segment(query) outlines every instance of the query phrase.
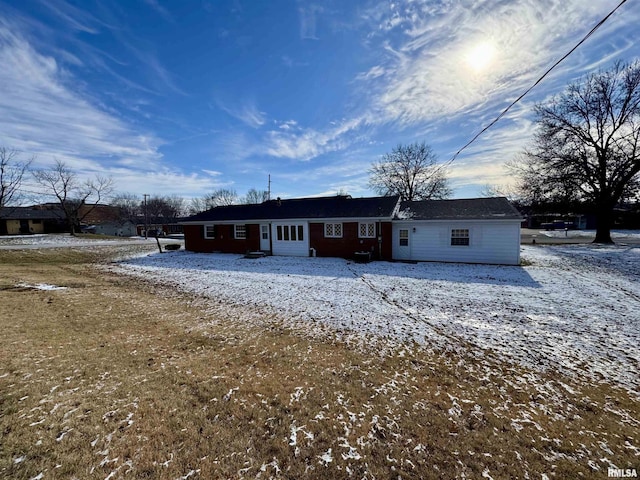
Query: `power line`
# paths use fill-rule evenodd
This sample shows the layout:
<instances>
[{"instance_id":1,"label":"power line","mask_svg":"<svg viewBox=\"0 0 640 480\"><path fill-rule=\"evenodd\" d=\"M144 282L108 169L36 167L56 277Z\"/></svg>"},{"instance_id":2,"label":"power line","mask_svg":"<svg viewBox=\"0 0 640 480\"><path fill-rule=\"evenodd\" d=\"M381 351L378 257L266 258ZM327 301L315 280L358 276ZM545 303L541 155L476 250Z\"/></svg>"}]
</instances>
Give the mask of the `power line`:
<instances>
[{"instance_id":1,"label":"power line","mask_svg":"<svg viewBox=\"0 0 640 480\"><path fill-rule=\"evenodd\" d=\"M448 166L454 161L455 161L459 154L473 143L485 132L494 125L514 106L542 81L546 76L579 47L599 29L627 0L622 0L614 9L594 26L581 40L556 62L532 85L526 90L515 100L500 113L496 118L479 132L468 142L454 154L452 158L442 166Z\"/></svg>"}]
</instances>

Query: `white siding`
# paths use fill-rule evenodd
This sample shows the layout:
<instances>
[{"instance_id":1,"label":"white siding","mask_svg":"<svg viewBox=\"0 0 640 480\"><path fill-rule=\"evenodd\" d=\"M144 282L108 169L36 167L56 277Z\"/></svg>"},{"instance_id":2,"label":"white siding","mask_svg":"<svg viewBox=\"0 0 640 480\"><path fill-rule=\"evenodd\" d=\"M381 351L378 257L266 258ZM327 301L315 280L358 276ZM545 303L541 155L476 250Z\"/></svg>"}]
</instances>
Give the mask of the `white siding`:
<instances>
[{"instance_id":1,"label":"white siding","mask_svg":"<svg viewBox=\"0 0 640 480\"><path fill-rule=\"evenodd\" d=\"M433 261L500 264L515 265L519 264L520 240L520 221L489 221L474 220L476 221L424 221L398 222L393 224L393 259L400 260ZM451 229L469 229L469 245L451 245ZM401 228L409 228L409 251L399 245L399 232Z\"/></svg>"},{"instance_id":2,"label":"white siding","mask_svg":"<svg viewBox=\"0 0 640 480\"><path fill-rule=\"evenodd\" d=\"M271 228L271 235L273 251L272 252L273 255L291 256L309 256L309 233L308 222L292 221L286 222L273 222ZM277 231L277 227L280 226L302 225L303 229L303 241L278 240Z\"/></svg>"}]
</instances>

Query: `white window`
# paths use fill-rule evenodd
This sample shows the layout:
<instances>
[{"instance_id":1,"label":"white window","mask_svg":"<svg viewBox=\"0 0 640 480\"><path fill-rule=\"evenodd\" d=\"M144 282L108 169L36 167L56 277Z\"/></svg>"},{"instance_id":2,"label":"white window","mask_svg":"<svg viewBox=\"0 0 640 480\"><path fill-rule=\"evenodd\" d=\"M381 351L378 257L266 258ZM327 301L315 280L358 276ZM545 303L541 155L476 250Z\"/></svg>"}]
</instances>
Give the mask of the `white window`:
<instances>
[{"instance_id":1,"label":"white window","mask_svg":"<svg viewBox=\"0 0 640 480\"><path fill-rule=\"evenodd\" d=\"M342 223L326 223L324 224L325 230L325 237L330 238L340 238L343 236L342 231Z\"/></svg>"},{"instance_id":2,"label":"white window","mask_svg":"<svg viewBox=\"0 0 640 480\"><path fill-rule=\"evenodd\" d=\"M263 240L269 240L269 226L267 225L261 225L261 236Z\"/></svg>"},{"instance_id":3,"label":"white window","mask_svg":"<svg viewBox=\"0 0 640 480\"><path fill-rule=\"evenodd\" d=\"M451 229L451 246L468 246L470 238L469 235L469 229Z\"/></svg>"},{"instance_id":4,"label":"white window","mask_svg":"<svg viewBox=\"0 0 640 480\"><path fill-rule=\"evenodd\" d=\"M375 238L376 234L376 232L375 223L359 223L359 238Z\"/></svg>"},{"instance_id":5,"label":"white window","mask_svg":"<svg viewBox=\"0 0 640 480\"><path fill-rule=\"evenodd\" d=\"M402 246L408 246L409 244L409 230L407 229L400 229L399 232L399 245Z\"/></svg>"},{"instance_id":6,"label":"white window","mask_svg":"<svg viewBox=\"0 0 640 480\"><path fill-rule=\"evenodd\" d=\"M278 225L276 228L276 235L278 241L304 241L304 229L302 225Z\"/></svg>"},{"instance_id":7,"label":"white window","mask_svg":"<svg viewBox=\"0 0 640 480\"><path fill-rule=\"evenodd\" d=\"M235 239L246 239L246 233L247 235L246 229L246 225L234 225L235 229L234 230L234 235Z\"/></svg>"},{"instance_id":8,"label":"white window","mask_svg":"<svg viewBox=\"0 0 640 480\"><path fill-rule=\"evenodd\" d=\"M207 239L215 239L215 226L213 225L205 225L204 230L204 237Z\"/></svg>"}]
</instances>

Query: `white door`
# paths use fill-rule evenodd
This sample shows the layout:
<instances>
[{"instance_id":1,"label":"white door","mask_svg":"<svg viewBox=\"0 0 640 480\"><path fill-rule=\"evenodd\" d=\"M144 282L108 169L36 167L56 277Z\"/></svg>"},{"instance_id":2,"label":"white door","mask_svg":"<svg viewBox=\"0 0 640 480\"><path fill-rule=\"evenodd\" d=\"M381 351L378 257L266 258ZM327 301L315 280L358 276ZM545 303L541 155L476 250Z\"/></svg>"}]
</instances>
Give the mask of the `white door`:
<instances>
[{"instance_id":1,"label":"white door","mask_svg":"<svg viewBox=\"0 0 640 480\"><path fill-rule=\"evenodd\" d=\"M395 229L396 235L393 236L394 245L393 246L393 258L400 260L407 260L411 259L411 237L409 228L400 227L400 228Z\"/></svg>"},{"instance_id":2,"label":"white door","mask_svg":"<svg viewBox=\"0 0 640 480\"><path fill-rule=\"evenodd\" d=\"M272 224L272 235L273 255L300 256L309 256L309 241L308 237L309 233L307 222L302 223L288 222L276 222Z\"/></svg>"},{"instance_id":3,"label":"white door","mask_svg":"<svg viewBox=\"0 0 640 480\"><path fill-rule=\"evenodd\" d=\"M270 238L270 228L269 224L260 224L260 250L265 251L271 251Z\"/></svg>"}]
</instances>

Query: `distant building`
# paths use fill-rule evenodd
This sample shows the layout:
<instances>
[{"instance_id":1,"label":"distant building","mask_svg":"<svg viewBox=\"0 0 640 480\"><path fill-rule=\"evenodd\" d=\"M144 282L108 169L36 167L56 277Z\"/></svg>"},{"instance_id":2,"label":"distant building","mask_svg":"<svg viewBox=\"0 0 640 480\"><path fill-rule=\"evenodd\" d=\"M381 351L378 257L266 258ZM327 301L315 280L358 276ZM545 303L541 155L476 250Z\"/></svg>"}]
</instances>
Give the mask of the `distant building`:
<instances>
[{"instance_id":1,"label":"distant building","mask_svg":"<svg viewBox=\"0 0 640 480\"><path fill-rule=\"evenodd\" d=\"M60 208L51 208L48 206L31 206L29 207L6 207L0 208L0 235L21 235L51 233L57 233L65 231L65 226L64 215Z\"/></svg>"}]
</instances>

